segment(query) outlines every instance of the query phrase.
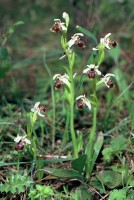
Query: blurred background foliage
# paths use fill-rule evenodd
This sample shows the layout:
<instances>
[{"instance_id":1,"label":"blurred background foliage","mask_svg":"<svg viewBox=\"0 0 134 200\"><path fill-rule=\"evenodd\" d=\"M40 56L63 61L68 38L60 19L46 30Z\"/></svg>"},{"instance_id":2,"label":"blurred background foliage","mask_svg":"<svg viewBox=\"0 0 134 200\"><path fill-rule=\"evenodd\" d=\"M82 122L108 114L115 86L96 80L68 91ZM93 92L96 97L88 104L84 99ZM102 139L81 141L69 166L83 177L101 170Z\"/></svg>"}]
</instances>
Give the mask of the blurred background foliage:
<instances>
[{"instance_id":1,"label":"blurred background foliage","mask_svg":"<svg viewBox=\"0 0 134 200\"><path fill-rule=\"evenodd\" d=\"M49 31L54 22L53 19L58 18L62 19L62 14L65 10L70 15L71 21L69 32L70 38L72 34L78 32L75 25L79 25L94 33L98 39L111 31L112 35L112 39L118 42L118 48L107 54L105 62L101 64L101 69L104 74L111 72L115 73L117 82L114 90L107 91L107 88L102 88L100 94L101 102L101 110L102 122L100 118L101 127L108 128L107 120L114 120L110 123L120 122L120 119L123 119L129 115L133 123L134 116L133 112L134 108L133 101L133 69L134 53L133 49L134 35L134 1L132 0L78 0L53 0L49 1L45 0L19 0L15 1L9 0L0 0L0 36L1 40L8 28L18 21L23 21L24 23L16 28L13 34L8 39L5 46L8 52L0 53L0 87L1 117L7 115L7 108L3 107L9 104L18 106L15 110L19 109L20 105L24 104L24 99L28 99L35 102L40 101L45 103L49 107L51 113L51 97L50 78L45 67L46 61L53 77L55 73L64 72L63 67L64 61L58 61L63 52L60 45L60 34L55 35ZM94 45L85 35L84 40L86 44L86 48L82 51L77 49L78 54L75 68L79 75L85 67L90 54ZM89 89L88 80L81 89L83 93L88 93ZM61 92L56 92L56 105L61 98ZM115 104L116 106L116 110L111 111ZM112 118L108 118L111 112ZM107 113L104 112L107 107Z\"/></svg>"}]
</instances>

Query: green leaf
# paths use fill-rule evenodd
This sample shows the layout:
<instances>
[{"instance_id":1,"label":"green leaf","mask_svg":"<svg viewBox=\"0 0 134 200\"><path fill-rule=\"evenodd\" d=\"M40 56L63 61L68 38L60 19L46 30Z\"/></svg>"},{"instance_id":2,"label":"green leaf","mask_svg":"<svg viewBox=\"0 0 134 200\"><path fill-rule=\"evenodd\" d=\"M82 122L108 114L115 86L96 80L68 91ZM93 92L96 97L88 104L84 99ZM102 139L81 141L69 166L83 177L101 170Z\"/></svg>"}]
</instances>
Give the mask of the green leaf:
<instances>
[{"instance_id":1,"label":"green leaf","mask_svg":"<svg viewBox=\"0 0 134 200\"><path fill-rule=\"evenodd\" d=\"M76 171L69 169L71 170L66 169L62 169L48 168L44 168L44 171L54 176L64 178L75 179L73 178L80 179L81 180L82 178L82 180L85 179L82 174Z\"/></svg>"},{"instance_id":2,"label":"green leaf","mask_svg":"<svg viewBox=\"0 0 134 200\"><path fill-rule=\"evenodd\" d=\"M88 188L85 186L83 185L81 186L77 188L76 187L75 193L72 194L72 196L71 200L77 200L75 199L79 200L83 200L81 199L86 200L92 200L91 193L92 192L89 192Z\"/></svg>"},{"instance_id":3,"label":"green leaf","mask_svg":"<svg viewBox=\"0 0 134 200\"><path fill-rule=\"evenodd\" d=\"M116 189L114 190L110 193L109 200L126 200L126 191L127 190L123 189L118 190Z\"/></svg>"},{"instance_id":4,"label":"green leaf","mask_svg":"<svg viewBox=\"0 0 134 200\"><path fill-rule=\"evenodd\" d=\"M111 148L115 151L119 151L124 150L127 148L127 139L122 136L118 136L118 137L112 139L110 143L111 144Z\"/></svg>"},{"instance_id":5,"label":"green leaf","mask_svg":"<svg viewBox=\"0 0 134 200\"><path fill-rule=\"evenodd\" d=\"M98 43L97 40L97 39L94 34L84 28L80 26L76 26L77 29L86 35L94 41L95 41L96 45Z\"/></svg>"},{"instance_id":6,"label":"green leaf","mask_svg":"<svg viewBox=\"0 0 134 200\"><path fill-rule=\"evenodd\" d=\"M33 183L30 178L26 176L22 176L18 174L14 175L11 175L9 176L4 184L2 182L0 185L0 192L4 192L6 193L11 192L9 193L15 194L15 193L19 194L25 191L26 188L30 187L31 183Z\"/></svg>"},{"instance_id":7,"label":"green leaf","mask_svg":"<svg viewBox=\"0 0 134 200\"><path fill-rule=\"evenodd\" d=\"M122 175L117 172L108 170L105 170L101 172L98 172L96 176L102 184L107 186L107 187L111 189L115 188L120 185L121 185L122 181Z\"/></svg>"},{"instance_id":8,"label":"green leaf","mask_svg":"<svg viewBox=\"0 0 134 200\"><path fill-rule=\"evenodd\" d=\"M134 190L132 189L128 191L127 196L127 200L133 200L134 198Z\"/></svg>"},{"instance_id":9,"label":"green leaf","mask_svg":"<svg viewBox=\"0 0 134 200\"><path fill-rule=\"evenodd\" d=\"M76 159L72 161L71 165L73 169L82 173L83 172L83 168L84 168L87 156L85 154Z\"/></svg>"},{"instance_id":10,"label":"green leaf","mask_svg":"<svg viewBox=\"0 0 134 200\"><path fill-rule=\"evenodd\" d=\"M111 147L110 147L103 149L102 154L104 157L104 158L107 162L111 162L112 158L113 158L112 155L113 151Z\"/></svg>"},{"instance_id":11,"label":"green leaf","mask_svg":"<svg viewBox=\"0 0 134 200\"><path fill-rule=\"evenodd\" d=\"M104 136L101 134L99 135L98 136L98 137L95 143L94 148L94 152L92 160L91 172L93 168L97 158L99 154L103 144L104 140Z\"/></svg>"},{"instance_id":12,"label":"green leaf","mask_svg":"<svg viewBox=\"0 0 134 200\"><path fill-rule=\"evenodd\" d=\"M106 193L106 191L103 185L104 184L100 184L102 183L95 177L94 176L90 183L92 187L93 186L95 188L101 192L99 193Z\"/></svg>"},{"instance_id":13,"label":"green leaf","mask_svg":"<svg viewBox=\"0 0 134 200\"><path fill-rule=\"evenodd\" d=\"M5 48L1 47L0 50L0 59L5 60L7 59L8 55L8 53L7 48Z\"/></svg>"}]
</instances>

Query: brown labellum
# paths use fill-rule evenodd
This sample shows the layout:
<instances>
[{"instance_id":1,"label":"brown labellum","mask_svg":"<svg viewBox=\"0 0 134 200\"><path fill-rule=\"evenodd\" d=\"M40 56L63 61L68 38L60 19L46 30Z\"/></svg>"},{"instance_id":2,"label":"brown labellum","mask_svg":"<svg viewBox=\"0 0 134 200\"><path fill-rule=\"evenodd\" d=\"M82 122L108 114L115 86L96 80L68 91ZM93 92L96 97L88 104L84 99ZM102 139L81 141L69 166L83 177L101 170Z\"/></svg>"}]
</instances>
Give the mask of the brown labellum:
<instances>
[{"instance_id":1,"label":"brown labellum","mask_svg":"<svg viewBox=\"0 0 134 200\"><path fill-rule=\"evenodd\" d=\"M22 141L19 141L15 146L15 150L23 150L24 149L24 145Z\"/></svg>"},{"instance_id":2,"label":"brown labellum","mask_svg":"<svg viewBox=\"0 0 134 200\"><path fill-rule=\"evenodd\" d=\"M115 87L114 86L113 82L110 80L107 82L107 85L111 88Z\"/></svg>"},{"instance_id":3,"label":"brown labellum","mask_svg":"<svg viewBox=\"0 0 134 200\"><path fill-rule=\"evenodd\" d=\"M46 107L43 105L39 105L39 109L41 112L45 112L46 111Z\"/></svg>"},{"instance_id":4,"label":"brown labellum","mask_svg":"<svg viewBox=\"0 0 134 200\"><path fill-rule=\"evenodd\" d=\"M51 31L56 33L60 31L61 30L59 25L57 24L53 26L51 30L53 30Z\"/></svg>"},{"instance_id":5,"label":"brown labellum","mask_svg":"<svg viewBox=\"0 0 134 200\"><path fill-rule=\"evenodd\" d=\"M109 43L114 49L117 45L117 42L113 41L110 41Z\"/></svg>"},{"instance_id":6,"label":"brown labellum","mask_svg":"<svg viewBox=\"0 0 134 200\"><path fill-rule=\"evenodd\" d=\"M62 85L61 81L59 80L58 79L55 83L55 87L56 89L60 89Z\"/></svg>"},{"instance_id":7,"label":"brown labellum","mask_svg":"<svg viewBox=\"0 0 134 200\"><path fill-rule=\"evenodd\" d=\"M84 108L84 104L83 101L81 101L77 103L77 108L81 110Z\"/></svg>"},{"instance_id":8,"label":"brown labellum","mask_svg":"<svg viewBox=\"0 0 134 200\"><path fill-rule=\"evenodd\" d=\"M85 47L85 43L83 41L79 40L76 42L76 45L80 48L84 48Z\"/></svg>"},{"instance_id":9,"label":"brown labellum","mask_svg":"<svg viewBox=\"0 0 134 200\"><path fill-rule=\"evenodd\" d=\"M94 79L96 74L95 70L93 69L92 69L88 71L87 74L89 78Z\"/></svg>"}]
</instances>

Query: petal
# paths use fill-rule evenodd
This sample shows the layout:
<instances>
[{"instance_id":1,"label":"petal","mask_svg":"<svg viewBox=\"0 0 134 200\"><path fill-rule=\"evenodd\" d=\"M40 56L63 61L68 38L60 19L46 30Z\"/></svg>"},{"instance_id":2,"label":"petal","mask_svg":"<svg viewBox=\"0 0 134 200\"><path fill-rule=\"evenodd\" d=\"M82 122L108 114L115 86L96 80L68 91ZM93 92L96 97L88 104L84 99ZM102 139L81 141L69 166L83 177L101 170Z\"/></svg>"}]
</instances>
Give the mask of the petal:
<instances>
[{"instance_id":1,"label":"petal","mask_svg":"<svg viewBox=\"0 0 134 200\"><path fill-rule=\"evenodd\" d=\"M17 136L14 140L16 143L21 142L19 141L23 138L21 136L17 135Z\"/></svg>"},{"instance_id":2,"label":"petal","mask_svg":"<svg viewBox=\"0 0 134 200\"><path fill-rule=\"evenodd\" d=\"M37 110L40 103L41 102L36 102L34 106L34 110L35 108Z\"/></svg>"},{"instance_id":3,"label":"petal","mask_svg":"<svg viewBox=\"0 0 134 200\"><path fill-rule=\"evenodd\" d=\"M54 19L54 22L57 23L61 23L61 20L59 19Z\"/></svg>"},{"instance_id":4,"label":"petal","mask_svg":"<svg viewBox=\"0 0 134 200\"><path fill-rule=\"evenodd\" d=\"M91 64L86 66L90 67L88 68L90 69L95 68L95 65L93 64Z\"/></svg>"},{"instance_id":5,"label":"petal","mask_svg":"<svg viewBox=\"0 0 134 200\"><path fill-rule=\"evenodd\" d=\"M101 75L101 71L100 71L97 69L95 70L98 75Z\"/></svg>"},{"instance_id":6,"label":"petal","mask_svg":"<svg viewBox=\"0 0 134 200\"><path fill-rule=\"evenodd\" d=\"M76 100L81 99L85 99L85 95L81 95L77 97Z\"/></svg>"},{"instance_id":7,"label":"petal","mask_svg":"<svg viewBox=\"0 0 134 200\"><path fill-rule=\"evenodd\" d=\"M110 33L109 33L105 35L105 39L110 38L108 37L112 34Z\"/></svg>"},{"instance_id":8,"label":"petal","mask_svg":"<svg viewBox=\"0 0 134 200\"><path fill-rule=\"evenodd\" d=\"M36 111L33 107L31 110L31 112L36 112L37 110Z\"/></svg>"},{"instance_id":9,"label":"petal","mask_svg":"<svg viewBox=\"0 0 134 200\"><path fill-rule=\"evenodd\" d=\"M40 113L42 112L38 112L38 114L40 117L44 117L46 116Z\"/></svg>"},{"instance_id":10,"label":"petal","mask_svg":"<svg viewBox=\"0 0 134 200\"><path fill-rule=\"evenodd\" d=\"M69 87L70 87L70 83L67 78L62 77L64 78L61 79L63 83L67 85Z\"/></svg>"},{"instance_id":11,"label":"petal","mask_svg":"<svg viewBox=\"0 0 134 200\"><path fill-rule=\"evenodd\" d=\"M66 58L67 55L65 54L58 59L61 60L65 58Z\"/></svg>"},{"instance_id":12,"label":"petal","mask_svg":"<svg viewBox=\"0 0 134 200\"><path fill-rule=\"evenodd\" d=\"M88 68L84 70L83 69L83 73L87 73L90 69Z\"/></svg>"},{"instance_id":13,"label":"petal","mask_svg":"<svg viewBox=\"0 0 134 200\"><path fill-rule=\"evenodd\" d=\"M107 87L110 88L110 87L107 83L107 81L104 82Z\"/></svg>"},{"instance_id":14,"label":"petal","mask_svg":"<svg viewBox=\"0 0 134 200\"><path fill-rule=\"evenodd\" d=\"M76 72L73 76L74 79L77 74Z\"/></svg>"},{"instance_id":15,"label":"petal","mask_svg":"<svg viewBox=\"0 0 134 200\"><path fill-rule=\"evenodd\" d=\"M73 46L75 43L75 39L70 39L72 40L69 40L68 44L69 48Z\"/></svg>"},{"instance_id":16,"label":"petal","mask_svg":"<svg viewBox=\"0 0 134 200\"><path fill-rule=\"evenodd\" d=\"M29 139L25 138L23 141L27 144L31 144L31 141Z\"/></svg>"},{"instance_id":17,"label":"petal","mask_svg":"<svg viewBox=\"0 0 134 200\"><path fill-rule=\"evenodd\" d=\"M77 33L73 35L73 37L80 36L85 36L81 33Z\"/></svg>"},{"instance_id":18,"label":"petal","mask_svg":"<svg viewBox=\"0 0 134 200\"><path fill-rule=\"evenodd\" d=\"M69 81L69 77L68 74L65 73L62 77L68 79Z\"/></svg>"},{"instance_id":19,"label":"petal","mask_svg":"<svg viewBox=\"0 0 134 200\"><path fill-rule=\"evenodd\" d=\"M67 31L67 28L63 25L61 25L62 31Z\"/></svg>"},{"instance_id":20,"label":"petal","mask_svg":"<svg viewBox=\"0 0 134 200\"><path fill-rule=\"evenodd\" d=\"M105 43L105 47L108 49L110 49L110 47L108 43Z\"/></svg>"},{"instance_id":21,"label":"petal","mask_svg":"<svg viewBox=\"0 0 134 200\"><path fill-rule=\"evenodd\" d=\"M105 78L109 77L113 76L111 77L115 77L115 75L111 73L109 73L104 76Z\"/></svg>"},{"instance_id":22,"label":"petal","mask_svg":"<svg viewBox=\"0 0 134 200\"><path fill-rule=\"evenodd\" d=\"M105 43L105 39L103 38L101 38L100 41L101 44Z\"/></svg>"},{"instance_id":23,"label":"petal","mask_svg":"<svg viewBox=\"0 0 134 200\"><path fill-rule=\"evenodd\" d=\"M92 50L97 51L98 49L99 48L94 48L93 46Z\"/></svg>"},{"instance_id":24,"label":"petal","mask_svg":"<svg viewBox=\"0 0 134 200\"><path fill-rule=\"evenodd\" d=\"M53 76L53 80L54 80L61 77L61 75L60 74L56 74Z\"/></svg>"},{"instance_id":25,"label":"petal","mask_svg":"<svg viewBox=\"0 0 134 200\"><path fill-rule=\"evenodd\" d=\"M89 109L90 111L91 109L91 104L88 99L85 98L84 102L87 106Z\"/></svg>"}]
</instances>

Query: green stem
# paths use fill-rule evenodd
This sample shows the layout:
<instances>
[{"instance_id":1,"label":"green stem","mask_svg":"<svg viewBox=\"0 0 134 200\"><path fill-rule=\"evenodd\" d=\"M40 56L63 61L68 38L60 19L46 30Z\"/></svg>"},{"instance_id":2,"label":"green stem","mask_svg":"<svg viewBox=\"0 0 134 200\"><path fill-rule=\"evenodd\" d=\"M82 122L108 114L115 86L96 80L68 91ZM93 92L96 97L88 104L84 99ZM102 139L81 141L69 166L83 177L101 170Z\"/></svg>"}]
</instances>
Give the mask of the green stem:
<instances>
[{"instance_id":1,"label":"green stem","mask_svg":"<svg viewBox=\"0 0 134 200\"><path fill-rule=\"evenodd\" d=\"M89 140L87 145L86 152L87 157L86 168L86 178L89 178L92 172L92 161L93 151L95 139L96 128L97 116L97 107L94 107L93 110L93 126L91 131Z\"/></svg>"},{"instance_id":2,"label":"green stem","mask_svg":"<svg viewBox=\"0 0 134 200\"><path fill-rule=\"evenodd\" d=\"M72 140L74 152L74 157L77 158L78 156L78 151L77 144L76 135L74 129L74 85L73 74L73 70L70 66L70 80L71 84L70 89L71 94L70 107L70 111L71 109L70 114L70 127Z\"/></svg>"}]
</instances>

